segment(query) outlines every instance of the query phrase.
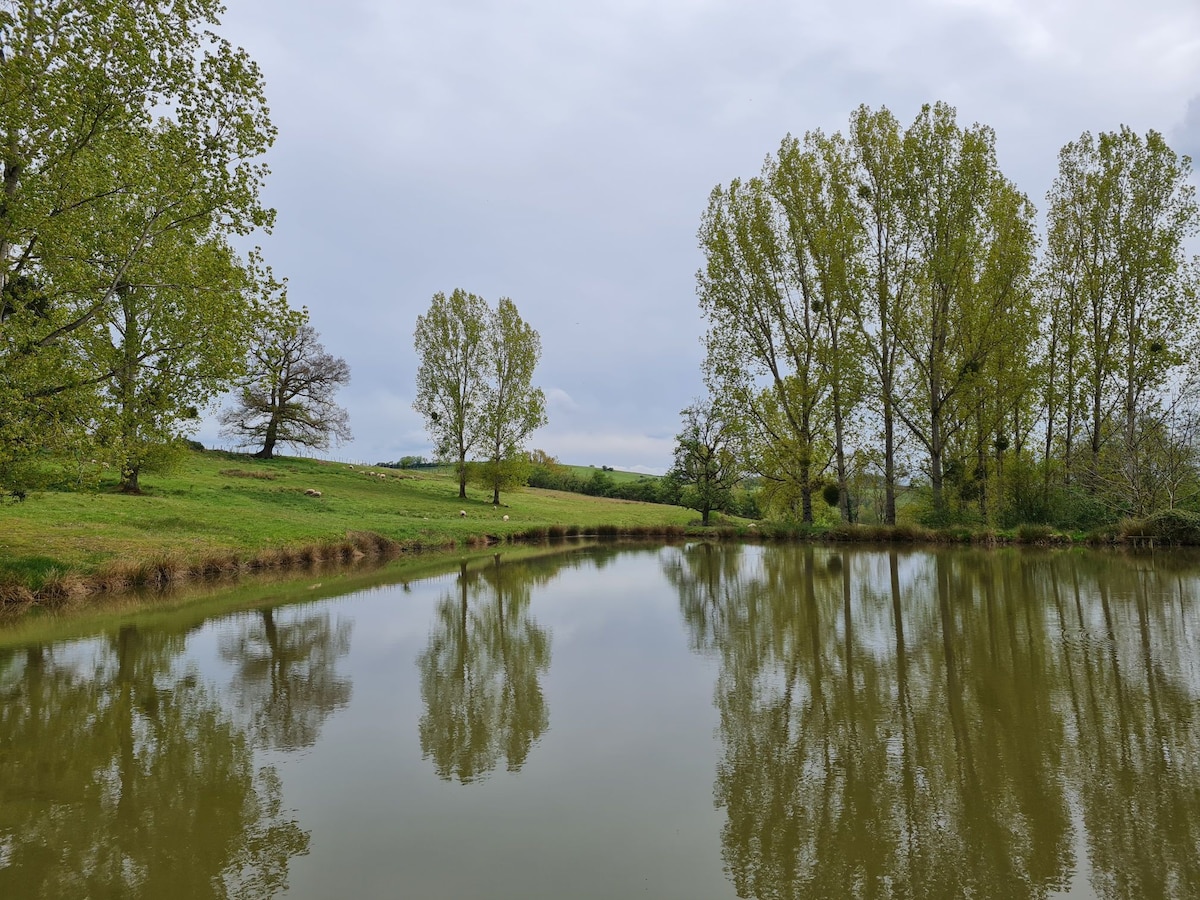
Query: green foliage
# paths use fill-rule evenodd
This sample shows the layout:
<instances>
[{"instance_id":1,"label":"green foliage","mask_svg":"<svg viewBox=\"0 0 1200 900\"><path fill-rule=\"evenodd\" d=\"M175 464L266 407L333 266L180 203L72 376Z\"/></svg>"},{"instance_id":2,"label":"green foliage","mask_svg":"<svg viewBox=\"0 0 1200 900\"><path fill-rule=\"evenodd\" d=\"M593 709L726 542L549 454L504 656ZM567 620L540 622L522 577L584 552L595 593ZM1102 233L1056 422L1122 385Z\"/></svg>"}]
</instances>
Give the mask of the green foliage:
<instances>
[{"instance_id":1,"label":"green foliage","mask_svg":"<svg viewBox=\"0 0 1200 900\"><path fill-rule=\"evenodd\" d=\"M545 398L541 389L532 386L532 377L541 353L540 339L536 331L522 320L512 299L502 297L490 317L486 343L486 368L488 377L481 410L482 448L487 456L480 470L486 483L493 489L493 501L499 503L500 491L522 483L526 475L526 457L521 450L532 432L546 423Z\"/></svg>"},{"instance_id":2,"label":"green foliage","mask_svg":"<svg viewBox=\"0 0 1200 900\"><path fill-rule=\"evenodd\" d=\"M1200 545L1200 513L1179 509L1158 511L1143 519L1129 522L1124 529L1125 536L1135 538L1151 538L1165 543L1191 545Z\"/></svg>"},{"instance_id":3,"label":"green foliage","mask_svg":"<svg viewBox=\"0 0 1200 900\"><path fill-rule=\"evenodd\" d=\"M729 504L732 491L743 474L734 446L734 431L720 411L709 401L698 400L682 411L683 429L677 436L674 464L666 480L679 487L679 504L700 511L703 525L708 525L711 512L725 509Z\"/></svg>"},{"instance_id":4,"label":"green foliage","mask_svg":"<svg viewBox=\"0 0 1200 900\"><path fill-rule=\"evenodd\" d=\"M0 206L0 422L0 469L7 479L19 459L44 449L77 449L89 439L136 474L141 446L168 442L188 427L194 409L202 405L235 373L246 322L262 271L256 260L233 251L231 239L270 225L273 213L258 202L265 169L257 160L274 140L259 72L252 60L215 33L221 6L214 0L180 3L153 0L136 8L97 0L52 0L48 3L15 5L0 32L0 95L9 98L0 121L4 201Z\"/></svg>"},{"instance_id":5,"label":"green foliage","mask_svg":"<svg viewBox=\"0 0 1200 900\"><path fill-rule=\"evenodd\" d=\"M419 362L414 409L423 416L440 458L454 460L459 474L459 497L466 497L467 461L477 450L494 464L489 470L501 479L492 485L497 503L505 469L500 463L515 458L531 433L546 422L543 392L530 383L541 351L538 333L522 320L511 298L501 298L494 312L482 297L457 289L449 296L437 293L427 314L418 317L414 339Z\"/></svg>"}]
</instances>

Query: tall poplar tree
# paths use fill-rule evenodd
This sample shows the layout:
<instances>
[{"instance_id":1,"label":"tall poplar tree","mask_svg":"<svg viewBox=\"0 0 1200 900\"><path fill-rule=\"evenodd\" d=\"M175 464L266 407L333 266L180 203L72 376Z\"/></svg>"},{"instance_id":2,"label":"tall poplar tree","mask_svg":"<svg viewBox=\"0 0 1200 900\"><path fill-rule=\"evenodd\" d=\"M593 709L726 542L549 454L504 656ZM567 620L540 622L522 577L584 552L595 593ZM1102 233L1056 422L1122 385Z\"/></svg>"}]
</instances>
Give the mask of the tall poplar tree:
<instances>
[{"instance_id":1,"label":"tall poplar tree","mask_svg":"<svg viewBox=\"0 0 1200 900\"><path fill-rule=\"evenodd\" d=\"M466 498L467 458L483 440L485 420L483 412L487 391L488 334L490 311L483 297L456 288L448 297L442 292L435 294L429 310L417 319L413 342L419 360L413 408L423 416L439 457L454 460L459 484L459 498Z\"/></svg>"},{"instance_id":2,"label":"tall poplar tree","mask_svg":"<svg viewBox=\"0 0 1200 900\"><path fill-rule=\"evenodd\" d=\"M1143 137L1124 126L1117 132L1084 135L1061 150L1058 175L1048 196L1048 245L1044 281L1057 316L1053 329L1066 350L1048 388L1056 406L1048 422L1060 435L1062 463L1066 479L1073 477L1076 436L1086 439L1087 486L1094 494L1112 495L1125 513L1146 513L1138 480L1141 419L1176 369L1196 351L1198 319L1196 310L1197 268L1186 259L1185 241L1200 230L1200 213L1191 179L1190 159L1177 155L1154 130Z\"/></svg>"},{"instance_id":3,"label":"tall poplar tree","mask_svg":"<svg viewBox=\"0 0 1200 900\"><path fill-rule=\"evenodd\" d=\"M863 234L862 263L865 273L861 298L849 308L855 317L872 386L865 394L872 410L878 418L883 445L884 523L896 524L897 463L896 404L898 386L903 376L904 358L898 343L898 329L902 311L915 287L917 259L914 238L898 202L904 163L902 126L886 107L873 111L863 105L851 115L848 138L854 159L855 195L859 203Z\"/></svg>"},{"instance_id":4,"label":"tall poplar tree","mask_svg":"<svg viewBox=\"0 0 1200 900\"><path fill-rule=\"evenodd\" d=\"M545 398L541 389L533 386L532 379L541 351L540 337L537 332L521 318L515 304L510 298L502 297L490 317L486 346L487 385L481 410L482 450L486 454L481 467L481 481L493 491L493 504L500 504L500 490L515 483L525 459L521 451L532 432L546 423Z\"/></svg>"},{"instance_id":5,"label":"tall poplar tree","mask_svg":"<svg viewBox=\"0 0 1200 900\"><path fill-rule=\"evenodd\" d=\"M524 461L521 449L531 433L546 422L544 393L531 382L541 351L540 336L520 316L512 299L501 298L494 312L483 298L456 288L449 297L438 292L426 314L418 318L414 338L419 362L414 409L423 416L439 457L455 460L460 497L465 499L469 460L476 453L482 454L481 479L493 492L493 502L499 504L499 490L513 483Z\"/></svg>"},{"instance_id":6,"label":"tall poplar tree","mask_svg":"<svg viewBox=\"0 0 1200 900\"><path fill-rule=\"evenodd\" d=\"M1017 326L1028 318L1022 312L1032 301L1031 283L1034 245L1033 206L1000 172L996 158L993 131L985 126L959 127L953 107L942 103L924 107L903 138L904 168L900 188L901 212L910 228L917 254L916 289L901 312L896 339L910 366L907 401L897 405L897 413L927 452L934 516L942 519L947 513L945 486L948 447L969 419L962 407L990 361L1012 351L1030 337Z\"/></svg>"}]
</instances>

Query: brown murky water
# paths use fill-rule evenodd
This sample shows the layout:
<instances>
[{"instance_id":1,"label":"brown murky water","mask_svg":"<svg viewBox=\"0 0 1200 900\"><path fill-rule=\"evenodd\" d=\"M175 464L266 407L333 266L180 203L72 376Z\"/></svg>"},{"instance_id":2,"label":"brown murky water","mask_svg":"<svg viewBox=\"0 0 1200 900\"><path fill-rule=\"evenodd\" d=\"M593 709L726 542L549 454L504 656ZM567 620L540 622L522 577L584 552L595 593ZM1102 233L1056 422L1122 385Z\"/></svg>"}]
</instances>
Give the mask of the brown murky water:
<instances>
[{"instance_id":1,"label":"brown murky water","mask_svg":"<svg viewBox=\"0 0 1200 900\"><path fill-rule=\"evenodd\" d=\"M119 619L82 640L24 645L0 637L0 898L353 897L489 898L1200 897L1200 561L1193 557L1002 551L915 551L696 545L581 549L526 562L478 561L453 574L309 603L272 605L202 621Z\"/></svg>"}]
</instances>

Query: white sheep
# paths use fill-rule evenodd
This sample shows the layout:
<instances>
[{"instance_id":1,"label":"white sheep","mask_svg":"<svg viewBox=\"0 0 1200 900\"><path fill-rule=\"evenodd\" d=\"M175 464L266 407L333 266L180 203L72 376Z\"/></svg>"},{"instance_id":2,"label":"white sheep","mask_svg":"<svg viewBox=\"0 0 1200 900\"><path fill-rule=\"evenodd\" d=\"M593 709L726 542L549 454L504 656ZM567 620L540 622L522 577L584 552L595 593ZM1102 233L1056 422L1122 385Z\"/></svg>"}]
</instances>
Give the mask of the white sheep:
<instances>
[{"instance_id":1,"label":"white sheep","mask_svg":"<svg viewBox=\"0 0 1200 900\"><path fill-rule=\"evenodd\" d=\"M509 517L506 513L502 518L505 522L509 521Z\"/></svg>"}]
</instances>

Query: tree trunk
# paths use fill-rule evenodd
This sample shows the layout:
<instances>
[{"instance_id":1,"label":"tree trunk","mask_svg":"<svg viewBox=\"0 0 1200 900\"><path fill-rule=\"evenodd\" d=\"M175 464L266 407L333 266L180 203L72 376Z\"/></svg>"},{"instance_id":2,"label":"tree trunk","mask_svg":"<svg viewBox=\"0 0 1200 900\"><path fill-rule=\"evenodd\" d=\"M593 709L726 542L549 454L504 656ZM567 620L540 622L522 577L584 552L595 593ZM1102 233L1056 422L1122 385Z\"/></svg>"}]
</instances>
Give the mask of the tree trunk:
<instances>
[{"instance_id":1,"label":"tree trunk","mask_svg":"<svg viewBox=\"0 0 1200 900\"><path fill-rule=\"evenodd\" d=\"M466 487L467 476L465 452L460 451L458 463L459 487L459 499L467 499Z\"/></svg>"},{"instance_id":2,"label":"tree trunk","mask_svg":"<svg viewBox=\"0 0 1200 900\"><path fill-rule=\"evenodd\" d=\"M139 476L140 466L127 464L123 467L122 476L120 487L121 492L128 494L140 494Z\"/></svg>"},{"instance_id":3,"label":"tree trunk","mask_svg":"<svg viewBox=\"0 0 1200 900\"><path fill-rule=\"evenodd\" d=\"M884 457L885 500L884 519L885 524L892 526L896 525L896 490L894 416L892 411L890 378L884 388L884 436L885 440Z\"/></svg>"}]
</instances>

